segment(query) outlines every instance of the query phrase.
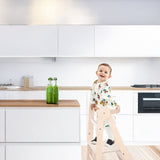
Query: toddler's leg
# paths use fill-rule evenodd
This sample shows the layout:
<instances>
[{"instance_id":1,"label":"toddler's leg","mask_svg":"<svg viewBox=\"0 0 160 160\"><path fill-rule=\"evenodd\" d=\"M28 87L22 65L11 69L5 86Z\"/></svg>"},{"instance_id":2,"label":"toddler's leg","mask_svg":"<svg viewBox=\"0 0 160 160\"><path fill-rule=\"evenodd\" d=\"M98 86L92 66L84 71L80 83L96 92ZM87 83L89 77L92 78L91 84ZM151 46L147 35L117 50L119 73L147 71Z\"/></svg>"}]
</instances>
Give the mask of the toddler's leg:
<instances>
[{"instance_id":1,"label":"toddler's leg","mask_svg":"<svg viewBox=\"0 0 160 160\"><path fill-rule=\"evenodd\" d=\"M104 129L108 137L107 138L113 141L114 139L114 137L111 130L109 126L106 127L105 125Z\"/></svg>"}]
</instances>

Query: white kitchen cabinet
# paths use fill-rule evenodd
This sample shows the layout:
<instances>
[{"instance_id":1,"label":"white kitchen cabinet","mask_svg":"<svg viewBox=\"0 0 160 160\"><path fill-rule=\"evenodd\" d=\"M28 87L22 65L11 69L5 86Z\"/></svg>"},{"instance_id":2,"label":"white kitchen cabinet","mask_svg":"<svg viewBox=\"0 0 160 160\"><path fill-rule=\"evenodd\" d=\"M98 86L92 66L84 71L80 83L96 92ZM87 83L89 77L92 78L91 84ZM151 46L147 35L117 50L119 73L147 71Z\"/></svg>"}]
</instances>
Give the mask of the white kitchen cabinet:
<instances>
[{"instance_id":1,"label":"white kitchen cabinet","mask_svg":"<svg viewBox=\"0 0 160 160\"><path fill-rule=\"evenodd\" d=\"M48 107L44 108L44 107L33 108L35 107L26 108L24 107L16 108L9 108L9 106L6 110L6 142L80 142L80 118L79 107L51 107L53 108Z\"/></svg>"},{"instance_id":2,"label":"white kitchen cabinet","mask_svg":"<svg viewBox=\"0 0 160 160\"><path fill-rule=\"evenodd\" d=\"M81 160L81 147L79 143L66 143L44 144L46 143L42 144L38 143L40 144L7 144L6 147L6 160L65 160Z\"/></svg>"},{"instance_id":3,"label":"white kitchen cabinet","mask_svg":"<svg viewBox=\"0 0 160 160\"><path fill-rule=\"evenodd\" d=\"M80 114L86 114L88 111L88 98L87 94L88 96L88 91L77 91L73 90L69 91L69 90L67 91L60 91L59 94L59 99L64 99L62 100L69 99L67 100L71 99L75 99L79 101L78 102L80 103Z\"/></svg>"},{"instance_id":4,"label":"white kitchen cabinet","mask_svg":"<svg viewBox=\"0 0 160 160\"><path fill-rule=\"evenodd\" d=\"M133 140L133 120L132 116L128 115L116 115L116 125L120 134L120 137L121 135L123 141L126 142L132 142Z\"/></svg>"},{"instance_id":5,"label":"white kitchen cabinet","mask_svg":"<svg viewBox=\"0 0 160 160\"><path fill-rule=\"evenodd\" d=\"M160 119L160 114L141 114L139 115L135 115L134 118L134 141L147 142L156 142L160 143L160 129L159 125Z\"/></svg>"},{"instance_id":6,"label":"white kitchen cabinet","mask_svg":"<svg viewBox=\"0 0 160 160\"><path fill-rule=\"evenodd\" d=\"M0 57L52 57L57 56L57 27L55 26L35 26L17 25L3 25L5 26L0 26L0 36Z\"/></svg>"},{"instance_id":7,"label":"white kitchen cabinet","mask_svg":"<svg viewBox=\"0 0 160 160\"><path fill-rule=\"evenodd\" d=\"M4 108L0 108L0 142L4 142L5 140L5 112Z\"/></svg>"},{"instance_id":8,"label":"white kitchen cabinet","mask_svg":"<svg viewBox=\"0 0 160 160\"><path fill-rule=\"evenodd\" d=\"M0 160L5 160L5 148L4 144L0 144Z\"/></svg>"},{"instance_id":9,"label":"white kitchen cabinet","mask_svg":"<svg viewBox=\"0 0 160 160\"><path fill-rule=\"evenodd\" d=\"M133 94L134 96L133 92L127 91L112 91L112 95L114 99L115 99L117 103L120 107L120 113L118 114L130 114L130 116L133 112L133 105L134 99Z\"/></svg>"},{"instance_id":10,"label":"white kitchen cabinet","mask_svg":"<svg viewBox=\"0 0 160 160\"><path fill-rule=\"evenodd\" d=\"M7 91L6 95L7 99L34 99L32 100L37 99L46 99L46 91Z\"/></svg>"},{"instance_id":11,"label":"white kitchen cabinet","mask_svg":"<svg viewBox=\"0 0 160 160\"><path fill-rule=\"evenodd\" d=\"M159 42L160 44L160 26L152 25L123 25L103 25L101 26L95 26L95 56L98 57L159 57L160 47Z\"/></svg>"},{"instance_id":12,"label":"white kitchen cabinet","mask_svg":"<svg viewBox=\"0 0 160 160\"><path fill-rule=\"evenodd\" d=\"M90 57L94 56L94 26L60 26L59 29L59 50L58 56L71 57L71 56L76 57Z\"/></svg>"},{"instance_id":13,"label":"white kitchen cabinet","mask_svg":"<svg viewBox=\"0 0 160 160\"><path fill-rule=\"evenodd\" d=\"M81 128L80 126L81 130L81 145L87 145L88 133L88 115L82 115L80 116L81 118Z\"/></svg>"}]
</instances>

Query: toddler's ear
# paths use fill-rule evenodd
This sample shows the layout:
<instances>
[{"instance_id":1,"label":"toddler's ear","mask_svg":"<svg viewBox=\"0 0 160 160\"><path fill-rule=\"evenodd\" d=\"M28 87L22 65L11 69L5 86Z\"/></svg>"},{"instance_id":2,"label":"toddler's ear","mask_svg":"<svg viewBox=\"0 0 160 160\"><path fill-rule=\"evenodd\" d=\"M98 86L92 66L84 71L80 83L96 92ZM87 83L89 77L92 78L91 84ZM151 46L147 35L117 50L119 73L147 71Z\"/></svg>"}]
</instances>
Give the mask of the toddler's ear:
<instances>
[{"instance_id":1,"label":"toddler's ear","mask_svg":"<svg viewBox=\"0 0 160 160\"><path fill-rule=\"evenodd\" d=\"M109 75L109 79L110 78L113 76Z\"/></svg>"},{"instance_id":2,"label":"toddler's ear","mask_svg":"<svg viewBox=\"0 0 160 160\"><path fill-rule=\"evenodd\" d=\"M98 72L99 71L96 71L96 76Z\"/></svg>"}]
</instances>

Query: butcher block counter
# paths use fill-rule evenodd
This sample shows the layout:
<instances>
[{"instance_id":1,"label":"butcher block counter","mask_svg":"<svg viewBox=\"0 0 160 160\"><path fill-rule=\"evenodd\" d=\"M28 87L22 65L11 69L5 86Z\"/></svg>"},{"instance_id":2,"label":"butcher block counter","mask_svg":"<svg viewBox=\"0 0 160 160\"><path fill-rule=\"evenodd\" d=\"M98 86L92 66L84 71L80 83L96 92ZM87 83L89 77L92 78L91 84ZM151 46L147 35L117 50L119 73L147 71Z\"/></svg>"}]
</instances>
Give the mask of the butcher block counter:
<instances>
[{"instance_id":1,"label":"butcher block counter","mask_svg":"<svg viewBox=\"0 0 160 160\"><path fill-rule=\"evenodd\" d=\"M78 101L76 100L59 100L59 103L57 104L47 104L45 100L0 100L0 107L80 107L80 105Z\"/></svg>"}]
</instances>

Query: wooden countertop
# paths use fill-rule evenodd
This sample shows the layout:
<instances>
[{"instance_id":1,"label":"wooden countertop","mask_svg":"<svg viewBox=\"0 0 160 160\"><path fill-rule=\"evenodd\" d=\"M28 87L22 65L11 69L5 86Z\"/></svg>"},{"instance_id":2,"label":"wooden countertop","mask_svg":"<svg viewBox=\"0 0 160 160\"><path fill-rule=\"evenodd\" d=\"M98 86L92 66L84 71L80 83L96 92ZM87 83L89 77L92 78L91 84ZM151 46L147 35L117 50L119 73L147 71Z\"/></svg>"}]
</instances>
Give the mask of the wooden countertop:
<instances>
[{"instance_id":1,"label":"wooden countertop","mask_svg":"<svg viewBox=\"0 0 160 160\"><path fill-rule=\"evenodd\" d=\"M57 104L46 104L45 100L0 100L0 107L80 107L80 105L78 101L76 100L59 100L59 103Z\"/></svg>"},{"instance_id":2,"label":"wooden countertop","mask_svg":"<svg viewBox=\"0 0 160 160\"><path fill-rule=\"evenodd\" d=\"M111 90L115 90L116 91L121 90L126 91L124 90L133 91L147 91L160 90L160 88L136 88L128 86L111 86ZM24 88L24 87L16 89L9 89L0 87L0 90L11 91L41 91L46 90L46 87L44 86L34 86L36 87ZM59 90L91 90L91 86L59 86Z\"/></svg>"}]
</instances>

